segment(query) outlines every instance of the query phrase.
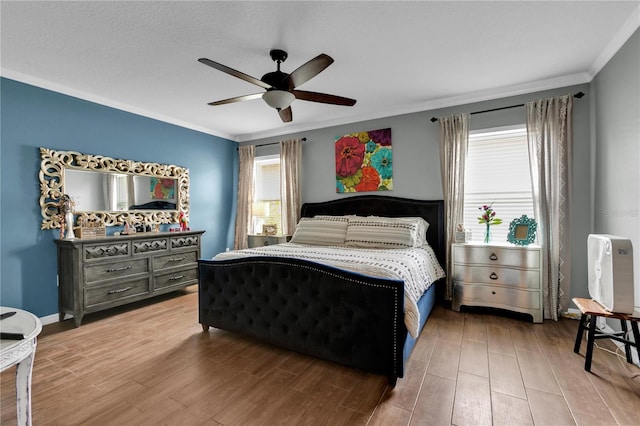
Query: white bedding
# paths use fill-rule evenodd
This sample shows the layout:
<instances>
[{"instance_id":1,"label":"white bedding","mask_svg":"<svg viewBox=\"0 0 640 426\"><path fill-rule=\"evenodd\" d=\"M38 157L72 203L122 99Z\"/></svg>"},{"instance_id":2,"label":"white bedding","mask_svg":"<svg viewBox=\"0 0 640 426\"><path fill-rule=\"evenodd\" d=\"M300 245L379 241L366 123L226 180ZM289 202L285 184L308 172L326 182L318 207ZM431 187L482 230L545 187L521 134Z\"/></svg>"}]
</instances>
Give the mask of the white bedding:
<instances>
[{"instance_id":1,"label":"white bedding","mask_svg":"<svg viewBox=\"0 0 640 426\"><path fill-rule=\"evenodd\" d=\"M253 256L272 256L302 259L312 261L371 276L400 280L404 282L405 297L405 316L404 321L410 335L415 338L419 334L420 314L417 306L417 302L425 291L436 281L446 275L438 262L432 248L427 245L419 247L396 249L371 249L340 246L315 246L292 243L281 244L249 249L228 251L215 255L214 260L220 260Z\"/></svg>"}]
</instances>

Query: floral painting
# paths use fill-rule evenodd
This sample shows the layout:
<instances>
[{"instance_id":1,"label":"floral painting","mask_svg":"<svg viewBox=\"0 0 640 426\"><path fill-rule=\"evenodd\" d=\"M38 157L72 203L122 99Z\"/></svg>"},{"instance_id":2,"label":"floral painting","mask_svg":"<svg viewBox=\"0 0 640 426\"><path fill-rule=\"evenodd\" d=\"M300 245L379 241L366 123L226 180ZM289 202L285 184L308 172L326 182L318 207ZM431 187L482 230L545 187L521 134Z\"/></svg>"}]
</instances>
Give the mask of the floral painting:
<instances>
[{"instance_id":1,"label":"floral painting","mask_svg":"<svg viewBox=\"0 0 640 426\"><path fill-rule=\"evenodd\" d=\"M335 144L336 188L336 193L376 191L385 191L393 189L392 146L391 128L353 133L336 138Z\"/></svg>"},{"instance_id":2,"label":"floral painting","mask_svg":"<svg viewBox=\"0 0 640 426\"><path fill-rule=\"evenodd\" d=\"M150 177L150 199L164 200L175 199L175 180L167 178L160 178Z\"/></svg>"}]
</instances>

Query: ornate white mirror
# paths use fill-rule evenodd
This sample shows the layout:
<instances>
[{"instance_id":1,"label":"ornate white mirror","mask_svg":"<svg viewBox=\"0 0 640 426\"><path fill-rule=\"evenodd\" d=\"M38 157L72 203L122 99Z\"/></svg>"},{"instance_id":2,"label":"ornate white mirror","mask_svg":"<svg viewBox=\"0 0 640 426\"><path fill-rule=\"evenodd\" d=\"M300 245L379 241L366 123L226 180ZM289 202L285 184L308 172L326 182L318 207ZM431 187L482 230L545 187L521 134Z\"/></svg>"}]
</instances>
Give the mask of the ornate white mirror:
<instances>
[{"instance_id":1,"label":"ornate white mirror","mask_svg":"<svg viewBox=\"0 0 640 426\"><path fill-rule=\"evenodd\" d=\"M177 223L181 212L188 217L189 213L189 170L178 166L118 159L69 151L56 151L40 147L41 167L39 175L41 193L40 206L43 219L41 229L60 228L61 222L58 208L63 194L69 195L75 204L75 211L79 222L96 222L109 226L127 223L131 225L144 224Z\"/></svg>"}]
</instances>

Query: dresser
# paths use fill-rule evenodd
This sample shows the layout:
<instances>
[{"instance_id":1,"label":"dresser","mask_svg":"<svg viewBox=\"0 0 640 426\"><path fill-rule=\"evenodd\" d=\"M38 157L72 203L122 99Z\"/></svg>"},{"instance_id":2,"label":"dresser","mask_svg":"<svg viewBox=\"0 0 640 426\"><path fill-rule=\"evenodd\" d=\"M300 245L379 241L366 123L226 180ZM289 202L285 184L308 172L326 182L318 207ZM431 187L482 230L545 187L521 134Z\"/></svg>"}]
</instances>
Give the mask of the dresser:
<instances>
[{"instance_id":1,"label":"dresser","mask_svg":"<svg viewBox=\"0 0 640 426\"><path fill-rule=\"evenodd\" d=\"M452 267L453 293L452 308L458 312L461 306L480 306L504 309L531 315L535 324L543 321L542 283L543 277L541 247L537 245L519 246L508 244L457 243L452 245Z\"/></svg>"},{"instance_id":2,"label":"dresser","mask_svg":"<svg viewBox=\"0 0 640 426\"><path fill-rule=\"evenodd\" d=\"M248 235L248 247L252 248L271 245L284 243L288 242L291 238L290 236L280 235Z\"/></svg>"},{"instance_id":3,"label":"dresser","mask_svg":"<svg viewBox=\"0 0 640 426\"><path fill-rule=\"evenodd\" d=\"M61 322L66 314L72 314L76 327L80 325L84 315L90 313L141 300L196 284L198 279L198 260L200 256L201 237L204 231L188 231L184 232L141 233L124 236L118 236L89 239L57 240L58 266L59 314Z\"/></svg>"}]
</instances>

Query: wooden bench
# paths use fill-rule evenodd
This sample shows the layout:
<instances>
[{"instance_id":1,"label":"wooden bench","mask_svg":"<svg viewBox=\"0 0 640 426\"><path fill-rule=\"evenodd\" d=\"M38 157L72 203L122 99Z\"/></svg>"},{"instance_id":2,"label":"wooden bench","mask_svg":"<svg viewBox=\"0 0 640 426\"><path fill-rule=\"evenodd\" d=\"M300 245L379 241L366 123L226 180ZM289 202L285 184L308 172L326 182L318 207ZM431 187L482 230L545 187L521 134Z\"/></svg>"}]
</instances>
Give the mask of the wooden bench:
<instances>
[{"instance_id":1,"label":"wooden bench","mask_svg":"<svg viewBox=\"0 0 640 426\"><path fill-rule=\"evenodd\" d=\"M582 313L574 347L574 352L579 353L584 330L588 330L587 339L587 349L585 361L585 370L590 371L593 352L594 340L606 338L615 340L624 344L625 348L626 359L628 363L632 363L631 346L635 347L640 358L640 335L638 324L640 320L640 316L634 316L627 314L610 312L605 310L600 304L591 299L577 298L573 298L573 303L579 308ZM596 317L601 317L619 319L622 331L611 333L596 333ZM630 321L635 342L626 338L627 332L627 321Z\"/></svg>"}]
</instances>

